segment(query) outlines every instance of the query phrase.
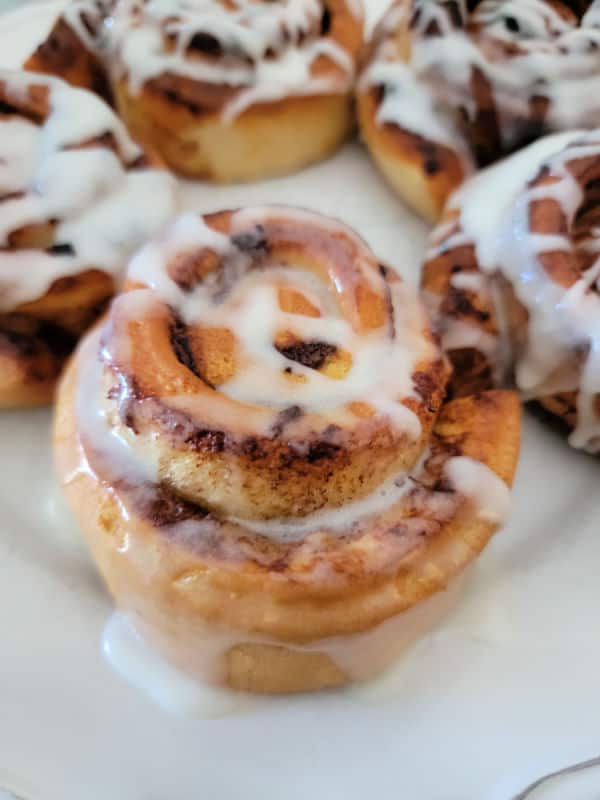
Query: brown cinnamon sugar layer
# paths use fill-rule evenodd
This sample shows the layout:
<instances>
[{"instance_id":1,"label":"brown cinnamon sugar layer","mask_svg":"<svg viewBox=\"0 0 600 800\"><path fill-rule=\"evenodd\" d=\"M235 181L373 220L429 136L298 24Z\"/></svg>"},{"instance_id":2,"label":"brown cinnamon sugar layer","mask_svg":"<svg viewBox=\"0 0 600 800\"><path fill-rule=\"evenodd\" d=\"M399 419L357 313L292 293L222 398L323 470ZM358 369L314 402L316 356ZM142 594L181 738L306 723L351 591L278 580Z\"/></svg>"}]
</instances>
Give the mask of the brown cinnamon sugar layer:
<instances>
[{"instance_id":1,"label":"brown cinnamon sugar layer","mask_svg":"<svg viewBox=\"0 0 600 800\"><path fill-rule=\"evenodd\" d=\"M435 426L427 457L419 470L407 478L406 492L399 503L385 513L353 524L343 536L320 528L298 541L281 542L224 521L204 508L182 498L166 486L129 486L125 483L114 487L119 503L160 530L173 546L181 547L199 558L231 565L253 574L257 572L283 575L286 580L310 580L324 569L331 571L331 581L336 587L368 585L373 576L386 564L386 569L395 570L404 562L410 562L425 551L459 512L463 499L444 477L444 468L451 458L464 456L486 463L495 457L498 442L485 437L486 428L503 414L511 418L518 407L514 395L496 391L481 393L457 400L445 406ZM510 479L508 467L515 457L514 448L503 452L505 481ZM94 454L89 452L90 461L94 463ZM188 523L179 530L177 525ZM195 532L193 522L199 523Z\"/></svg>"},{"instance_id":2,"label":"brown cinnamon sugar layer","mask_svg":"<svg viewBox=\"0 0 600 800\"><path fill-rule=\"evenodd\" d=\"M94 92L110 103L112 102L112 92L105 68L94 53L89 50L64 19L60 18L57 22L47 38L25 62L24 68L33 72L55 75L80 88L84 88Z\"/></svg>"}]
</instances>

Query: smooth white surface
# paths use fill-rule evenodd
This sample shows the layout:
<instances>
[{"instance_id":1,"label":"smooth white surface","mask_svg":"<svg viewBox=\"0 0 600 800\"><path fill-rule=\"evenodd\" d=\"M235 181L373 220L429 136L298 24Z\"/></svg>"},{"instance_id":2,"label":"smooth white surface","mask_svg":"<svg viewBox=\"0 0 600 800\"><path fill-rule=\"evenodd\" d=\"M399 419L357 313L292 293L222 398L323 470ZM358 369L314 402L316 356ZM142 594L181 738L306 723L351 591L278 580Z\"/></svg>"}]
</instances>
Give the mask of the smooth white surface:
<instances>
[{"instance_id":1,"label":"smooth white surface","mask_svg":"<svg viewBox=\"0 0 600 800\"><path fill-rule=\"evenodd\" d=\"M387 678L352 692L265 701L252 713L214 721L184 720L161 711L114 674L100 653L101 632L112 607L65 512L52 475L48 411L0 414L0 786L32 800L238 800L357 800L400 796L412 800L507 800L542 774L598 754L600 747L600 638L599 615L598 462L569 450L564 441L533 418L527 418L511 523L486 552L468 582L465 597L449 624L417 645ZM358 145L350 145L330 162L294 177L259 185L232 188L188 187L189 204L200 210L268 202L293 202L337 215L359 230L379 254L415 281L425 229L389 192ZM1 60L15 65L48 21L41 6L0 20ZM586 776L588 787L572 795L579 800L592 800L599 794L600 774Z\"/></svg>"}]
</instances>

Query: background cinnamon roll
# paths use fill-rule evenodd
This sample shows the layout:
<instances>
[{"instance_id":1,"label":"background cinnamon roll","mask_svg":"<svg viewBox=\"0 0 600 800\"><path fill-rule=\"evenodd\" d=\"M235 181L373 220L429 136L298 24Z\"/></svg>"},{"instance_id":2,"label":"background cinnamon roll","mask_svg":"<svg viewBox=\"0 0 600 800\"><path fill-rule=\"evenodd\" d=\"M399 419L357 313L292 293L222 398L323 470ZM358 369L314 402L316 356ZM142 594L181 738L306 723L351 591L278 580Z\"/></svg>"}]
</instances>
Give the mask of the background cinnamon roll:
<instances>
[{"instance_id":1,"label":"background cinnamon roll","mask_svg":"<svg viewBox=\"0 0 600 800\"><path fill-rule=\"evenodd\" d=\"M495 391L443 404L449 370L416 294L374 256L362 240L340 223L306 211L269 207L182 218L132 260L126 292L114 301L105 322L82 343L62 382L55 431L56 458L66 493L111 593L148 640L182 669L208 683L264 693L312 690L365 678L390 664L406 640L406 627L440 615L449 585L485 545L504 517L519 447L519 402L511 392Z\"/></svg>"},{"instance_id":2,"label":"background cinnamon roll","mask_svg":"<svg viewBox=\"0 0 600 800\"><path fill-rule=\"evenodd\" d=\"M600 125L600 7L597 2L544 0L397 0L377 28L359 85L358 105L362 134L376 162L395 189L414 208L428 219L437 220L449 193L476 167L484 166L550 132Z\"/></svg>"},{"instance_id":3,"label":"background cinnamon roll","mask_svg":"<svg viewBox=\"0 0 600 800\"><path fill-rule=\"evenodd\" d=\"M133 250L165 224L176 208L174 181L165 173L143 168L144 156L110 108L91 93L73 88L59 80L22 72L0 71L0 407L44 404L51 399L57 376L81 333L97 318L115 289L114 280Z\"/></svg>"},{"instance_id":4,"label":"background cinnamon roll","mask_svg":"<svg viewBox=\"0 0 600 800\"><path fill-rule=\"evenodd\" d=\"M573 428L570 441L574 446L598 452L600 448L600 304L598 280L600 275L600 131L553 134L472 178L451 199L438 229L434 231L422 278L444 345L455 367L454 394L469 393L486 387L514 382L527 399L534 399Z\"/></svg>"},{"instance_id":5,"label":"background cinnamon roll","mask_svg":"<svg viewBox=\"0 0 600 800\"><path fill-rule=\"evenodd\" d=\"M28 61L27 68L56 74L114 97L117 108L136 139L158 151L171 168L181 175L224 182L257 179L271 175L290 172L326 157L339 146L353 126L352 93L357 59L362 44L363 14L360 0L212 0L152 2L74 0L67 8L47 40Z\"/></svg>"}]
</instances>

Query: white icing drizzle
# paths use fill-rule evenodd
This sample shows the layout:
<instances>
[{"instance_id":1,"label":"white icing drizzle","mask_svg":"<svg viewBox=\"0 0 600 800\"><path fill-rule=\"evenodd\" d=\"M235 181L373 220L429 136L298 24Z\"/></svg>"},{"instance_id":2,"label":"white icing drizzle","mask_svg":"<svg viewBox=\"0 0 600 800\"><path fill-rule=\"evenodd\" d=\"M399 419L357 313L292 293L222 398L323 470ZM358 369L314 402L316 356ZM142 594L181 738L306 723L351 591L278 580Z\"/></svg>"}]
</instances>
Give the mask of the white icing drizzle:
<instances>
[{"instance_id":1,"label":"white icing drizzle","mask_svg":"<svg viewBox=\"0 0 600 800\"><path fill-rule=\"evenodd\" d=\"M142 4L135 0L107 3L98 11L94 0L79 0L68 10L66 19L90 49L94 50L109 67L116 78L126 75L132 92L139 92L146 82L165 74L177 75L201 82L237 89L235 97L223 107L223 121L231 121L253 104L275 101L287 96L347 92L352 87L355 71L354 58L333 37L321 34L321 22L324 11L322 0L278 0L272 3L255 0L151 0ZM361 21L364 13L360 0L347 0L348 12ZM326 57L331 68L320 75L312 69L320 57ZM98 30L97 36L91 36L81 16L95 20ZM202 36L209 51L190 51L196 41Z\"/></svg>"},{"instance_id":2,"label":"white icing drizzle","mask_svg":"<svg viewBox=\"0 0 600 800\"><path fill-rule=\"evenodd\" d=\"M230 329L236 338L238 355L235 375L219 387L219 392L240 403L279 411L294 406L326 416L330 422L341 424L352 422L352 413L345 408L353 402L365 402L386 417L414 440L422 433L418 417L400 401L415 396L412 375L419 360L432 356L432 344L421 336L426 323L425 316L411 289L399 280L389 284L393 328L396 334L391 338L387 325L365 333L356 329L351 318L344 318L332 303L331 287L303 269L273 266L249 271L251 259L232 244L237 232L250 231L264 219L281 217L294 220L299 225L330 226L335 235L347 237L358 247L359 259L371 260L364 245L346 226L305 211L267 207L238 212L233 219L232 239L216 233L194 215L183 216L161 237L142 250L132 262L129 275L132 279L143 281L188 324ZM165 267L176 255L192 248L212 249L226 259L235 278L232 289L223 299L214 300L214 286L210 280L204 280L191 292L182 290L170 277ZM352 367L341 381L296 362L292 364L274 345L277 331L288 331L304 342L318 341L333 345L352 355ZM279 306L278 289L291 287L312 298L321 316L315 317L286 313ZM364 270L358 262L359 269L380 294L384 291L383 281L372 268ZM290 368L303 382L291 381L285 371ZM262 423L269 425L274 421L261 414ZM386 370L384 364L394 364L394 370ZM121 301L124 308L129 301L126 295ZM203 407L202 416L213 412Z\"/></svg>"},{"instance_id":3,"label":"white icing drizzle","mask_svg":"<svg viewBox=\"0 0 600 800\"><path fill-rule=\"evenodd\" d=\"M193 679L176 668L147 643L127 616L120 612L114 612L106 623L102 641L102 650L107 660L114 670L131 685L148 695L152 701L164 710L175 714L203 718L221 717L251 709L259 702L250 695L236 692L218 686L218 681L213 673L218 672L225 653L234 642L231 634L219 635L218 630L212 629L201 645L208 675L201 681Z\"/></svg>"},{"instance_id":4,"label":"white icing drizzle","mask_svg":"<svg viewBox=\"0 0 600 800\"><path fill-rule=\"evenodd\" d=\"M416 133L432 141L458 149L465 149L460 136L447 116L440 112L440 107L432 93L426 92L411 67L403 62L380 60L372 63L361 78L361 87L366 88L379 85L386 85L386 92L377 112L377 122L381 125L388 123L400 124L403 129Z\"/></svg>"},{"instance_id":5,"label":"white icing drizzle","mask_svg":"<svg viewBox=\"0 0 600 800\"><path fill-rule=\"evenodd\" d=\"M566 20L545 0L485 0L470 14L463 2L450 4L439 0L414 0L389 14L380 27L379 44L361 79L361 87L385 86L386 91L377 116L378 123L392 123L434 142L454 147L464 159L468 144L458 132L457 109L462 107L471 121L478 110L470 87L475 68L484 75L491 87L503 149L512 149L523 141L523 125L532 117L531 104L547 98L550 105L543 118L546 132L574 127L592 127L600 122L600 12L596 0L581 21ZM398 41L403 38L410 41L409 54L400 53Z\"/></svg>"},{"instance_id":6,"label":"white icing drizzle","mask_svg":"<svg viewBox=\"0 0 600 800\"><path fill-rule=\"evenodd\" d=\"M4 197L0 210L0 244L5 248L0 254L0 311L10 311L21 304L41 298L57 279L91 269L99 269L117 278L133 251L162 227L175 212L177 205L175 181L165 172L150 169L128 170L128 165L141 156L141 151L128 136L122 123L108 106L91 93L71 87L59 80L20 72L0 71L0 83L5 84L8 97L25 99L30 86L48 87L48 117L39 125L22 116L10 116L0 119L0 192ZM33 248L11 249L9 235L27 227L46 223L57 219L53 233L53 243L69 250L55 253ZM83 148L79 146L110 133L114 137L119 155L101 143Z\"/></svg>"},{"instance_id":7,"label":"white icing drizzle","mask_svg":"<svg viewBox=\"0 0 600 800\"><path fill-rule=\"evenodd\" d=\"M488 277L499 271L509 281L529 315L525 348L516 354L516 383L527 398L539 398L561 391L579 391L577 428L570 438L574 446L596 452L600 450L600 420L594 408L595 398L600 391L600 297L592 289L600 273L600 261L591 266L574 285L566 289L554 282L540 264L540 254L556 251L571 253L574 246L566 236L530 234L530 208L533 201L552 199L558 202L569 224L573 222L582 200L582 190L567 168L570 162L589 157L600 158L600 137L598 133L569 132L546 137L517 154L473 177L452 196L449 207L460 211L460 226L457 233L449 236L431 252L430 256L470 243L474 245L479 269ZM444 346L453 348L477 346L472 326L464 322L461 336L451 324L452 340L444 339ZM557 182L535 187L527 186L544 164L548 165ZM587 252L597 252L595 243L587 241ZM489 349L479 348L489 356Z\"/></svg>"},{"instance_id":8,"label":"white icing drizzle","mask_svg":"<svg viewBox=\"0 0 600 800\"><path fill-rule=\"evenodd\" d=\"M461 230L457 235L445 239L441 249L447 251L469 243L476 243L478 260L487 271L493 269L500 263L506 243L505 232L499 223L510 211L516 198L545 161L568 146L584 134L580 131L572 131L547 136L496 165L488 168L473 177L454 193L449 203L449 208L460 209Z\"/></svg>"},{"instance_id":9,"label":"white icing drizzle","mask_svg":"<svg viewBox=\"0 0 600 800\"><path fill-rule=\"evenodd\" d=\"M451 285L456 288L464 291L468 291L476 293L485 291L486 285L486 280L484 276L476 272L469 273L458 273L451 276Z\"/></svg>"},{"instance_id":10,"label":"white icing drizzle","mask_svg":"<svg viewBox=\"0 0 600 800\"><path fill-rule=\"evenodd\" d=\"M471 458L462 456L450 459L445 466L445 474L454 488L473 502L478 519L500 526L505 523L510 509L510 493L508 487L501 478L486 465Z\"/></svg>"}]
</instances>

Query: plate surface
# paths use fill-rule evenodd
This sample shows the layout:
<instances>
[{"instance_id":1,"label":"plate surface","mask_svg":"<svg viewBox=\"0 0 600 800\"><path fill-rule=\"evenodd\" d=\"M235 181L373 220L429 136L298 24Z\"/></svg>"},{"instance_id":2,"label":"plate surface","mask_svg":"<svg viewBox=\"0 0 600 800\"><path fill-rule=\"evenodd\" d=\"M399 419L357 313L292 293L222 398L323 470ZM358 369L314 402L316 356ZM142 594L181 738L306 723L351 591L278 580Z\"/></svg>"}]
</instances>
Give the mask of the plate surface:
<instances>
[{"instance_id":1,"label":"plate surface","mask_svg":"<svg viewBox=\"0 0 600 800\"><path fill-rule=\"evenodd\" d=\"M0 420L0 786L32 800L191 800L195 798L262 800L352 800L394 796L418 800L507 800L539 775L594 755L600 747L600 635L598 627L600 543L598 532L598 462L569 450L564 440L530 416L525 419L524 441L510 525L489 547L468 580L466 594L449 623L419 642L390 675L368 687L310 697L266 701L250 714L213 721L184 719L166 714L113 673L100 653L100 635L111 607L62 502L52 474L49 411L1 414ZM290 178L245 187L215 188L198 184L184 187L188 206L201 211L266 202L289 202L334 214L357 228L380 256L396 266L407 279L416 280L426 230L385 187L358 144L351 144L329 162ZM15 67L49 28L58 4L43 3L0 17L0 63ZM598 797L583 790L577 800ZM374 11L386 3L367 0Z\"/></svg>"}]
</instances>

